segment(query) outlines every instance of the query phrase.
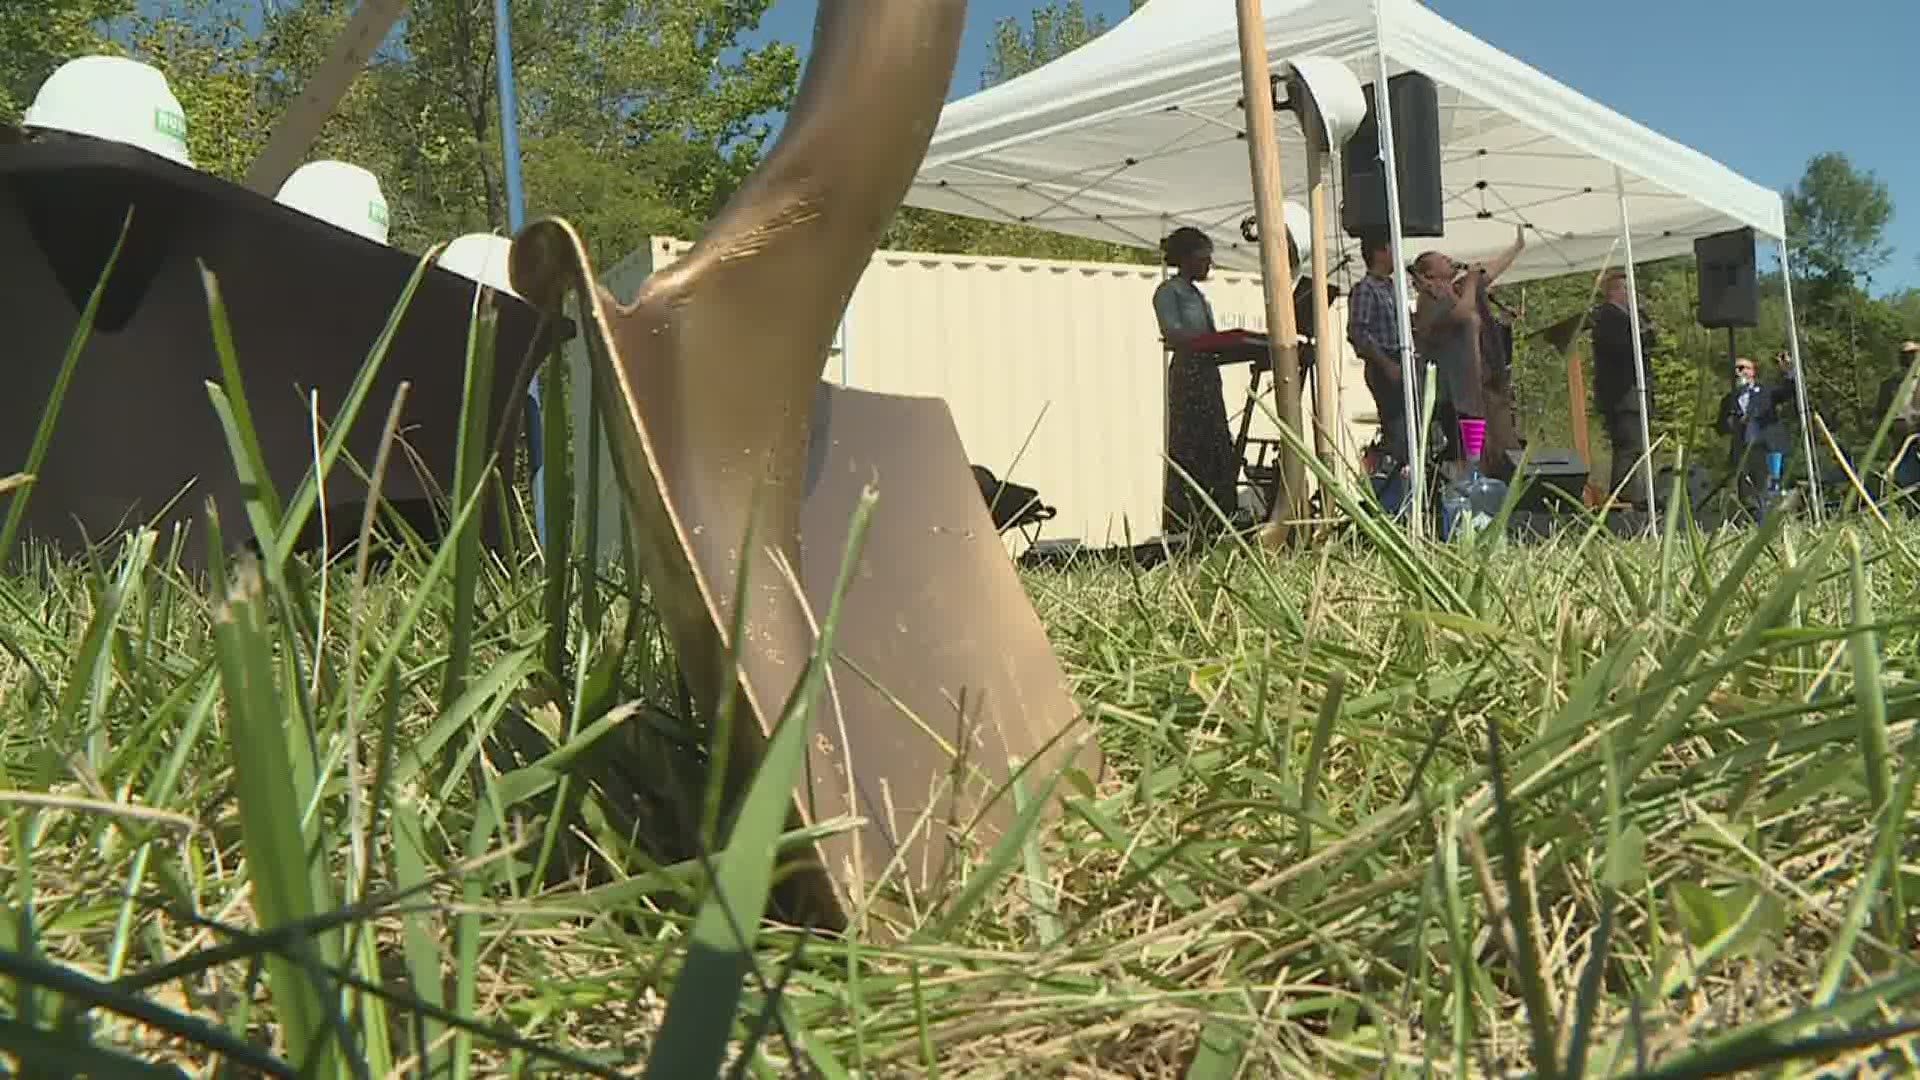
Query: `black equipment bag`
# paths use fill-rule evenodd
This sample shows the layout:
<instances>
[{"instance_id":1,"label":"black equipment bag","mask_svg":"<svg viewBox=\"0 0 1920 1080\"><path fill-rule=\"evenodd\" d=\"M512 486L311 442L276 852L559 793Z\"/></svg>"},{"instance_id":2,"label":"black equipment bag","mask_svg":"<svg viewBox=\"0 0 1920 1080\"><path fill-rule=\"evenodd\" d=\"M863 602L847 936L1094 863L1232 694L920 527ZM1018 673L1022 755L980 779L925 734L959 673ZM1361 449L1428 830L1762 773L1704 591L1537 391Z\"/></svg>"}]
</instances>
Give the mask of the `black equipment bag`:
<instances>
[{"instance_id":1,"label":"black equipment bag","mask_svg":"<svg viewBox=\"0 0 1920 1080\"><path fill-rule=\"evenodd\" d=\"M1036 488L1002 481L986 468L974 464L972 471L997 531L1004 533L1010 529L1036 525L1052 519L1057 513L1056 509L1041 502Z\"/></svg>"}]
</instances>

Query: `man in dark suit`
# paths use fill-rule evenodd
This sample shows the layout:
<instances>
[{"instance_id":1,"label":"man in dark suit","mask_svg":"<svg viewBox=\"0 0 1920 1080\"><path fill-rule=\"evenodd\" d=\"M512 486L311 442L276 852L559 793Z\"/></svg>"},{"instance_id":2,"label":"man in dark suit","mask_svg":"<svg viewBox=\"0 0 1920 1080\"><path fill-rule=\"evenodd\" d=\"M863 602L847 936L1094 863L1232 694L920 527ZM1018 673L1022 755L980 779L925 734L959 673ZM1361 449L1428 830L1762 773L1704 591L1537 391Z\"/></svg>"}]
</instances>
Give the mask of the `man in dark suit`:
<instances>
[{"instance_id":1,"label":"man in dark suit","mask_svg":"<svg viewBox=\"0 0 1920 1080\"><path fill-rule=\"evenodd\" d=\"M1896 403L1900 387L1911 368L1920 363L1920 342L1908 341L1901 346L1901 362L1892 375L1881 386L1876 411L1873 418L1875 425L1891 413L1893 417L1889 430L1889 454L1896 455L1893 478L1896 485L1902 488L1920 486L1920 439L1908 446L1908 438L1920 435L1920 382L1907 398Z\"/></svg>"},{"instance_id":2,"label":"man in dark suit","mask_svg":"<svg viewBox=\"0 0 1920 1080\"><path fill-rule=\"evenodd\" d=\"M1736 387L1722 398L1716 427L1729 437L1728 465L1736 482L1742 504L1757 511L1771 475L1770 456L1777 454L1783 458L1792 445L1784 424L1783 412L1791 408L1795 397L1794 370L1789 352L1783 351L1775 358L1780 374L1770 385L1760 382L1756 362L1743 356L1735 360Z\"/></svg>"},{"instance_id":3,"label":"man in dark suit","mask_svg":"<svg viewBox=\"0 0 1920 1080\"><path fill-rule=\"evenodd\" d=\"M1609 488L1631 505L1642 508L1652 503L1640 462L1647 450L1641 424L1643 414L1650 425L1653 388L1651 367L1644 368L1644 396L1638 392L1644 359L1655 347L1656 331L1646 314L1646 304L1640 304L1640 351L1636 355L1626 272L1614 270L1603 281L1605 300L1594 309L1591 319L1594 348L1593 395L1595 410L1601 415L1611 446L1611 474Z\"/></svg>"}]
</instances>

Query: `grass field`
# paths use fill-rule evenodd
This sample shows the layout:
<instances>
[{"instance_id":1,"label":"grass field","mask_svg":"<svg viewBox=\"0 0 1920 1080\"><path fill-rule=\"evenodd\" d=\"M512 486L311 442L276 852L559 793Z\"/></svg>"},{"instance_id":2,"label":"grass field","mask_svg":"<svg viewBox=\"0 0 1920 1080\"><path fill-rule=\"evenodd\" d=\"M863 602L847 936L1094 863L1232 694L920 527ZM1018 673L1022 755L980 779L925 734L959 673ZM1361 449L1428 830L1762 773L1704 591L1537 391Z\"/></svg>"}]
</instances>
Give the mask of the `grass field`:
<instances>
[{"instance_id":1,"label":"grass field","mask_svg":"<svg viewBox=\"0 0 1920 1080\"><path fill-rule=\"evenodd\" d=\"M643 588L536 550L513 506L514 543L489 556L470 530L442 547L399 541L383 566L350 557L322 570L284 552L323 501L312 483L249 504L263 559L218 559L211 578L185 573L170 535L134 533L85 562L19 548L0 588L0 809L7 826L0 868L0 1046L20 1076L501 1076L505 1075L1087 1077L1518 1075L1695 1077L1768 1067L1780 1075L1908 1074L1920 1066L1920 830L1916 826L1920 552L1910 520L1859 513L1819 529L1778 518L1762 529L1704 534L1678 519L1653 541L1578 534L1547 545L1412 546L1373 516L1297 555L1271 556L1232 546L1144 571L1096 564L1028 574L1027 585L1107 755L1107 776L1063 786L1063 814L983 856L956 897L901 941L811 938L769 926L742 948L719 908L759 909L780 820L747 810L729 838L701 833L702 753ZM215 395L243 473L257 462L231 355ZM473 453L453 492L462 509L488 481ZM571 478L559 467L548 475L559 508ZM766 791L783 790L777 738ZM472 369L492 363L481 334Z\"/></svg>"}]
</instances>

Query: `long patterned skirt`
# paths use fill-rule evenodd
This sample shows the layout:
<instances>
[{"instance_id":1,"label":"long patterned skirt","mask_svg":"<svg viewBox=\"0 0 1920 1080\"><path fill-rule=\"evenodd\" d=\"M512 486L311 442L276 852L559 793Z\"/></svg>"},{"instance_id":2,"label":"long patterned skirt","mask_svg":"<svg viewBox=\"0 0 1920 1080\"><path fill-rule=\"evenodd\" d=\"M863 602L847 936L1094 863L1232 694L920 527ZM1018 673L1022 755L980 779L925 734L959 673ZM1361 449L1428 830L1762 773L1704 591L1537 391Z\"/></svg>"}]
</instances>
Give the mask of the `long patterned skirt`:
<instances>
[{"instance_id":1,"label":"long patterned skirt","mask_svg":"<svg viewBox=\"0 0 1920 1080\"><path fill-rule=\"evenodd\" d=\"M1169 416L1168 455L1175 466L1166 469L1163 505L1163 527L1167 532L1212 531L1222 528L1218 514L1232 515L1237 509L1237 481L1241 463L1236 455L1223 395L1223 386L1218 367L1210 360L1176 356L1169 368L1167 387Z\"/></svg>"}]
</instances>

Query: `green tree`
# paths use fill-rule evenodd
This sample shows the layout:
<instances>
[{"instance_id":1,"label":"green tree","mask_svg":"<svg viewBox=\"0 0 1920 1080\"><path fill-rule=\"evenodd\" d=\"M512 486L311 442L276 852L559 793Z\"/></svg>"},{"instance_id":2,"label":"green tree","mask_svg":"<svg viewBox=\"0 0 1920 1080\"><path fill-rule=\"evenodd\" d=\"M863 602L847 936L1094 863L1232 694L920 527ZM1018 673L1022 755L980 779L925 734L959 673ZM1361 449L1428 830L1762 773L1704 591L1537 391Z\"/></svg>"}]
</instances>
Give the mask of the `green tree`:
<instances>
[{"instance_id":1,"label":"green tree","mask_svg":"<svg viewBox=\"0 0 1920 1080\"><path fill-rule=\"evenodd\" d=\"M1811 158L1801 179L1785 195L1788 231L1796 249L1795 298L1808 364L1808 391L1814 407L1845 445L1861 443L1880 418L1873 414L1880 380L1894 369L1896 347L1903 333L1903 318L1896 306L1870 296L1872 273L1886 263L1892 251L1884 238L1895 208L1886 184L1870 171L1855 168L1843 153L1826 151Z\"/></svg>"},{"instance_id":2,"label":"green tree","mask_svg":"<svg viewBox=\"0 0 1920 1080\"><path fill-rule=\"evenodd\" d=\"M523 138L544 150L537 160L529 150L528 191L530 210L564 213L582 225L603 257L622 257L649 232L669 228L683 236L695 236L759 162L772 135L768 116L789 108L800 72L796 49L783 42L746 50L740 39L759 24L772 0L624 0L593 10L568 0L546 0L549 13L536 63L520 65L523 87Z\"/></svg>"},{"instance_id":3,"label":"green tree","mask_svg":"<svg viewBox=\"0 0 1920 1080\"><path fill-rule=\"evenodd\" d=\"M1891 254L1884 235L1893 215L1893 202L1886 184L1869 170L1857 170L1844 153L1830 151L1813 156L1798 183L1785 194L1788 233L1809 276L1833 282L1871 273L1885 263Z\"/></svg>"},{"instance_id":4,"label":"green tree","mask_svg":"<svg viewBox=\"0 0 1920 1080\"><path fill-rule=\"evenodd\" d=\"M278 102L260 89L260 78L278 71L270 50L273 41L249 30L237 13L226 10L227 5L207 0L179 0L162 15L150 11L135 18L125 40L129 50L165 73L188 118L188 146L198 169L238 182L265 144L271 125L279 113Z\"/></svg>"},{"instance_id":5,"label":"green tree","mask_svg":"<svg viewBox=\"0 0 1920 1080\"><path fill-rule=\"evenodd\" d=\"M1009 222L998 222L910 207L901 210L882 241L886 247L914 251L1090 261L1149 263L1157 260L1157 253L1134 246L1091 240ZM1111 29L1105 16L1087 14L1082 0L1062 0L1035 9L1026 20L1008 17L998 20L980 80L986 89L1058 59ZM1131 0L1130 11L1139 9L1146 0Z\"/></svg>"},{"instance_id":6,"label":"green tree","mask_svg":"<svg viewBox=\"0 0 1920 1080\"><path fill-rule=\"evenodd\" d=\"M743 50L740 39L758 24L772 0L518 0L511 6L527 211L572 219L603 259L618 259L655 231L692 236L759 161L769 136L768 117L788 107L799 75L797 53L787 43ZM310 156L352 160L380 176L390 204L394 244L415 251L467 231L504 228L507 223L491 5L470 0L413 0L402 22L324 126ZM189 114L191 146L201 167L235 180L243 174L278 119L324 57L354 6L344 0L290 0L261 18L252 0L181 0L136 20L124 44L166 71Z\"/></svg>"},{"instance_id":7,"label":"green tree","mask_svg":"<svg viewBox=\"0 0 1920 1080\"><path fill-rule=\"evenodd\" d=\"M1003 82L1065 55L1108 30L1111 25L1103 15L1088 16L1082 0L1065 0L1060 3L1049 3L1033 11L1025 22L1013 17L998 19L981 79L983 88ZM1132 0L1131 8L1136 11L1146 0Z\"/></svg>"},{"instance_id":8,"label":"green tree","mask_svg":"<svg viewBox=\"0 0 1920 1080\"><path fill-rule=\"evenodd\" d=\"M1887 296L1884 300L1896 314L1899 321L1903 338L1920 340L1920 288L1908 288Z\"/></svg>"},{"instance_id":9,"label":"green tree","mask_svg":"<svg viewBox=\"0 0 1920 1080\"><path fill-rule=\"evenodd\" d=\"M112 23L133 14L134 0L0 0L0 123L16 123L44 79L61 63L75 56L110 49L109 30Z\"/></svg>"}]
</instances>

